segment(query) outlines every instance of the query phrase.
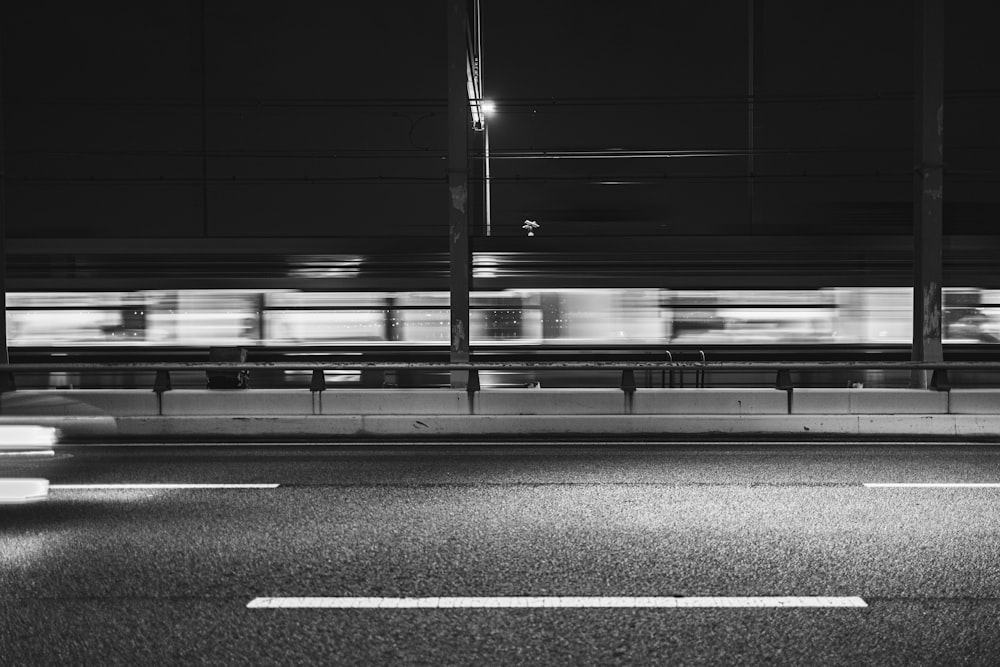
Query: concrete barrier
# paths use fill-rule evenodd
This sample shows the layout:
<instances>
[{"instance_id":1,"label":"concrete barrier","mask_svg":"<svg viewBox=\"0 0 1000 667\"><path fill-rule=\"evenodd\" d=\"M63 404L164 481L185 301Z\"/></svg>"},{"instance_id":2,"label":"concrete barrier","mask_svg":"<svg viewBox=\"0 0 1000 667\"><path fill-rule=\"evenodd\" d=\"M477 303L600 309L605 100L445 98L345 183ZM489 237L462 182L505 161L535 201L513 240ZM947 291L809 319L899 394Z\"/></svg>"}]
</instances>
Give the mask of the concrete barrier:
<instances>
[{"instance_id":1,"label":"concrete barrier","mask_svg":"<svg viewBox=\"0 0 1000 667\"><path fill-rule=\"evenodd\" d=\"M187 415L183 416L125 417L118 419L117 429L120 439L170 439L247 440L311 439L326 441L349 437L359 437L363 435L363 418L359 416L286 415L280 416Z\"/></svg>"},{"instance_id":2,"label":"concrete barrier","mask_svg":"<svg viewBox=\"0 0 1000 667\"><path fill-rule=\"evenodd\" d=\"M869 389L847 389L851 414L944 414L948 412L948 392L918 389L886 389L873 388Z\"/></svg>"},{"instance_id":3,"label":"concrete barrier","mask_svg":"<svg viewBox=\"0 0 1000 667\"><path fill-rule=\"evenodd\" d=\"M942 437L951 437L969 434L965 432L970 427L979 432L987 422L981 420L971 419L959 420L955 415L941 414L930 415L926 414L914 415L892 414L882 415L858 415L860 434L875 436Z\"/></svg>"},{"instance_id":4,"label":"concrete barrier","mask_svg":"<svg viewBox=\"0 0 1000 667\"><path fill-rule=\"evenodd\" d=\"M851 414L849 389L812 388L795 388L792 393L791 414L828 414L832 415Z\"/></svg>"},{"instance_id":5,"label":"concrete barrier","mask_svg":"<svg viewBox=\"0 0 1000 667\"><path fill-rule=\"evenodd\" d=\"M223 415L312 415L314 410L312 392L302 389L275 389L243 390L239 389L191 390L178 389L162 393L162 415L167 416Z\"/></svg>"},{"instance_id":6,"label":"concrete barrier","mask_svg":"<svg viewBox=\"0 0 1000 667\"><path fill-rule=\"evenodd\" d=\"M945 414L949 412L949 401L948 392L919 389L881 389L795 388L793 392L791 414L876 414L883 415L906 414Z\"/></svg>"},{"instance_id":7,"label":"concrete barrier","mask_svg":"<svg viewBox=\"0 0 1000 667\"><path fill-rule=\"evenodd\" d=\"M771 389L639 389L629 394L617 389L489 389L470 395L466 391L445 389L337 389L315 394L305 389L277 390L176 390L163 393L163 415L153 392L136 390L51 390L14 392L0 395L1 422L57 426L68 438L84 440L173 439L310 439L332 441L354 438L429 439L555 436L597 438L638 437L652 439L728 435L925 437L1000 437L1000 389L955 389L950 393L910 389L794 389L789 415L788 392Z\"/></svg>"},{"instance_id":8,"label":"concrete barrier","mask_svg":"<svg viewBox=\"0 0 1000 667\"><path fill-rule=\"evenodd\" d=\"M0 394L0 414L15 416L46 415L75 415L79 416L94 415L158 415L157 396L150 390L123 390L75 389L73 390L25 390Z\"/></svg>"},{"instance_id":9,"label":"concrete barrier","mask_svg":"<svg viewBox=\"0 0 1000 667\"><path fill-rule=\"evenodd\" d=\"M1000 414L1000 389L984 388L986 389L953 389L950 393L950 406L949 411L953 414Z\"/></svg>"},{"instance_id":10,"label":"concrete barrier","mask_svg":"<svg viewBox=\"0 0 1000 667\"><path fill-rule=\"evenodd\" d=\"M397 416L365 416L363 424L364 435L398 438L463 437L516 437L549 436L601 438L641 437L653 440L670 439L679 436L714 436L734 434L804 434L815 433L857 435L858 431L858 418L854 416L834 417L790 417L786 415L701 415L697 416L677 415L477 415L473 416L429 416L420 418Z\"/></svg>"},{"instance_id":11,"label":"concrete barrier","mask_svg":"<svg viewBox=\"0 0 1000 667\"><path fill-rule=\"evenodd\" d=\"M404 414L424 415L429 414L460 415L470 413L468 392L459 390L442 389L338 389L324 391L318 396L321 406L320 412L325 415Z\"/></svg>"},{"instance_id":12,"label":"concrete barrier","mask_svg":"<svg viewBox=\"0 0 1000 667\"><path fill-rule=\"evenodd\" d=\"M516 389L484 390L476 393L473 400L474 413L480 415L565 415L624 414L626 410L626 393L618 389L598 389L584 388L569 390Z\"/></svg>"},{"instance_id":13,"label":"concrete barrier","mask_svg":"<svg viewBox=\"0 0 1000 667\"><path fill-rule=\"evenodd\" d=\"M796 442L829 442L823 438L902 438L927 439L1000 438L1000 415L846 415L584 415L566 416L544 415L431 415L303 416L239 417L232 416L126 417L118 419L118 437L122 439L233 441L276 441L297 439L324 442L374 440L427 442L442 441L464 442L500 438L527 438L609 440L632 438L656 442L684 438L755 437L792 439Z\"/></svg>"},{"instance_id":14,"label":"concrete barrier","mask_svg":"<svg viewBox=\"0 0 1000 667\"><path fill-rule=\"evenodd\" d=\"M732 415L786 414L788 410L787 403L787 392L773 389L711 388L675 388L671 389L642 389L635 392L633 403L633 414L709 414Z\"/></svg>"},{"instance_id":15,"label":"concrete barrier","mask_svg":"<svg viewBox=\"0 0 1000 667\"><path fill-rule=\"evenodd\" d=\"M454 415L477 414L511 415L676 414L720 414L743 415L788 413L787 393L773 389L709 388L639 389L630 395L618 389L515 389L483 390L470 396L466 391L445 389L339 389L316 393L304 389L250 390L173 390L162 394L162 414L166 416L201 415L424 415L431 414ZM797 388L793 391L792 414L1000 414L1000 389L955 389L950 392L914 389ZM123 416L160 414L156 395L149 390L23 390L0 395L0 415L102 415Z\"/></svg>"}]
</instances>

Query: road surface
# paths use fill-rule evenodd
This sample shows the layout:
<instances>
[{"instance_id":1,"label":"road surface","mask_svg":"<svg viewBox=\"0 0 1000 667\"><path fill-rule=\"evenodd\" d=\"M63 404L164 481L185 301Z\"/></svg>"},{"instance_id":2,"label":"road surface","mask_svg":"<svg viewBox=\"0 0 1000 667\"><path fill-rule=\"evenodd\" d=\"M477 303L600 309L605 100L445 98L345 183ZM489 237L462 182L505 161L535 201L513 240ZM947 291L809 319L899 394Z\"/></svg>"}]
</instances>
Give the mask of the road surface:
<instances>
[{"instance_id":1,"label":"road surface","mask_svg":"<svg viewBox=\"0 0 1000 667\"><path fill-rule=\"evenodd\" d=\"M485 446L294 446L84 447L67 450L48 472L52 487L47 502L0 508L0 663L6 664L918 664L996 664L1000 641L1000 447L988 445L759 445L743 444L530 446L498 443ZM963 484L967 486L871 486L898 483Z\"/></svg>"}]
</instances>

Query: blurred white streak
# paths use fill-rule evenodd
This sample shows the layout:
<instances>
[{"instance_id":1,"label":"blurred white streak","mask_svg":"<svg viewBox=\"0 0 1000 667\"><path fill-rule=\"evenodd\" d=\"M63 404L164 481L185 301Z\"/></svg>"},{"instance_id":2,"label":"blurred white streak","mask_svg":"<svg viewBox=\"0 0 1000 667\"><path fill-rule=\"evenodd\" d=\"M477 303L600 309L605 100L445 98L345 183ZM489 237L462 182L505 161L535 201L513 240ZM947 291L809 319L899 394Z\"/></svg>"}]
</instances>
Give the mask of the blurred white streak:
<instances>
[{"instance_id":1,"label":"blurred white streak","mask_svg":"<svg viewBox=\"0 0 1000 667\"><path fill-rule=\"evenodd\" d=\"M50 450L58 439L58 429L44 426L16 424L0 424L0 452Z\"/></svg>"},{"instance_id":2,"label":"blurred white streak","mask_svg":"<svg viewBox=\"0 0 1000 667\"><path fill-rule=\"evenodd\" d=\"M47 479L35 478L0 478L0 504L19 504L43 500L48 497L49 483Z\"/></svg>"}]
</instances>

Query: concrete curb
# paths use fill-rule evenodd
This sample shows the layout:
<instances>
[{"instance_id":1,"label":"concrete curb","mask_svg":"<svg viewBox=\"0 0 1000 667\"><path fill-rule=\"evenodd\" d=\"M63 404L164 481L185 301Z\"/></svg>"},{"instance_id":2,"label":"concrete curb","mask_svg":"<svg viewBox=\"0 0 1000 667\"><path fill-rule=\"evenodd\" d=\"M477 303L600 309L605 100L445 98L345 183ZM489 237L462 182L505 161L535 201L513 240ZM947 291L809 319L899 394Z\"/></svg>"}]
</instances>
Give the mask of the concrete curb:
<instances>
[{"instance_id":1,"label":"concrete curb","mask_svg":"<svg viewBox=\"0 0 1000 667\"><path fill-rule=\"evenodd\" d=\"M631 439L641 438L668 439L675 437L764 436L807 438L835 437L922 438L967 439L1000 438L1000 415L943 415L589 415L437 415L295 416L279 415L249 416L119 417L111 429L108 422L85 417L45 418L44 424L59 427L67 438L78 441L151 440L296 440L311 439L322 442L353 439L398 439L431 441L451 438L540 437ZM29 423L43 423L36 417ZM15 423L4 417L3 423Z\"/></svg>"}]
</instances>

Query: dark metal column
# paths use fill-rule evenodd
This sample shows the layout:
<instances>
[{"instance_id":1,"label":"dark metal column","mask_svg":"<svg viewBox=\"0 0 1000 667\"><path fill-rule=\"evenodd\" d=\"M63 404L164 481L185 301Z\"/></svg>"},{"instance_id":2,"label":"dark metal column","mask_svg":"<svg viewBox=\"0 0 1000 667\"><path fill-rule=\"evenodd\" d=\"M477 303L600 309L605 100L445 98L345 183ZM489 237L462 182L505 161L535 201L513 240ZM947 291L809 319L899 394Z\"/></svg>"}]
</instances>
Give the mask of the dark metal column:
<instances>
[{"instance_id":1,"label":"dark metal column","mask_svg":"<svg viewBox=\"0 0 1000 667\"><path fill-rule=\"evenodd\" d=\"M9 363L8 344L6 332L6 204L5 179L6 146L4 129L4 105L3 86L4 82L2 77L3 63L2 55L0 55L0 336L2 336L0 348L0 363ZM0 54L3 52L3 44L0 40Z\"/></svg>"},{"instance_id":2,"label":"dark metal column","mask_svg":"<svg viewBox=\"0 0 1000 667\"><path fill-rule=\"evenodd\" d=\"M448 152L447 165L449 196L450 303L450 360L454 363L468 362L470 358L469 331L469 293L471 281L471 262L468 215L468 136L470 117L467 82L467 43L468 15L467 0L448 0ZM452 388L467 388L468 372L452 372L451 381Z\"/></svg>"},{"instance_id":3,"label":"dark metal column","mask_svg":"<svg viewBox=\"0 0 1000 667\"><path fill-rule=\"evenodd\" d=\"M944 92L943 69L944 31L944 0L920 0L915 11L915 91L914 101L915 117L914 236L913 361L943 361L942 332L943 162L943 114ZM912 382L914 387L928 387L928 372L914 372Z\"/></svg>"},{"instance_id":4,"label":"dark metal column","mask_svg":"<svg viewBox=\"0 0 1000 667\"><path fill-rule=\"evenodd\" d=\"M207 0L201 0L200 9L200 52L201 70L200 74L201 96L201 145L202 219L203 237L209 237L209 205L208 164L208 143L207 78L208 74L207 53Z\"/></svg>"},{"instance_id":5,"label":"dark metal column","mask_svg":"<svg viewBox=\"0 0 1000 667\"><path fill-rule=\"evenodd\" d=\"M756 48L755 37L757 18L757 11L753 0L747 0L747 44L747 152L748 217L749 227L749 233L753 235L754 225L754 168L755 132L754 128L755 120L755 107L754 102L755 90Z\"/></svg>"}]
</instances>

